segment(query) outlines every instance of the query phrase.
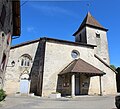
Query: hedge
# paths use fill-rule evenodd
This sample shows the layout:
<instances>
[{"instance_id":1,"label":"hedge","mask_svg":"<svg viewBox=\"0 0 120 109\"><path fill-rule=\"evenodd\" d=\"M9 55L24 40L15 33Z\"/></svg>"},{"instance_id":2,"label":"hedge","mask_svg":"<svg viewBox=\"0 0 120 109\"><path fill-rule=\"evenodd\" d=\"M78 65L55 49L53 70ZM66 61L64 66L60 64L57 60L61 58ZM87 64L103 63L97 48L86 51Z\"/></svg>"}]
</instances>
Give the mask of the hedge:
<instances>
[{"instance_id":1,"label":"hedge","mask_svg":"<svg viewBox=\"0 0 120 109\"><path fill-rule=\"evenodd\" d=\"M5 91L2 89L0 89L0 101L4 100L6 96Z\"/></svg>"}]
</instances>

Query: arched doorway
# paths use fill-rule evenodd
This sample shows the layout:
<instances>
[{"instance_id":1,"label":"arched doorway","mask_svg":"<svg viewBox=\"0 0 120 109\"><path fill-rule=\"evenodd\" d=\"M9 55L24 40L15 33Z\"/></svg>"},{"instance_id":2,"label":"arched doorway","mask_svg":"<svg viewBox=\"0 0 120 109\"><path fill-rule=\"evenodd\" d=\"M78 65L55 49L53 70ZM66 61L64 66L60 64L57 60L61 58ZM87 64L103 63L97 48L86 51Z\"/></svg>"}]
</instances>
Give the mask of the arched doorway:
<instances>
[{"instance_id":1,"label":"arched doorway","mask_svg":"<svg viewBox=\"0 0 120 109\"><path fill-rule=\"evenodd\" d=\"M20 80L20 93L23 94L28 94L29 93L30 81L27 79L29 79L29 75L27 74L22 74Z\"/></svg>"}]
</instances>

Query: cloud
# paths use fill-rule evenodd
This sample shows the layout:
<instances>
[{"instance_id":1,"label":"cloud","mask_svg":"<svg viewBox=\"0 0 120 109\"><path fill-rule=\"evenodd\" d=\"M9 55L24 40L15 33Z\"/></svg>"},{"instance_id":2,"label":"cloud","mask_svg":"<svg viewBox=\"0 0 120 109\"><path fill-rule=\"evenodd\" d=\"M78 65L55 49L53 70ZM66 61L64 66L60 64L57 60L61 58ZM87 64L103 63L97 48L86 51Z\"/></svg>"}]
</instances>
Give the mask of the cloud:
<instances>
[{"instance_id":1,"label":"cloud","mask_svg":"<svg viewBox=\"0 0 120 109\"><path fill-rule=\"evenodd\" d=\"M32 27L27 27L27 32L34 32L35 30L35 28L31 26Z\"/></svg>"},{"instance_id":2,"label":"cloud","mask_svg":"<svg viewBox=\"0 0 120 109\"><path fill-rule=\"evenodd\" d=\"M51 16L62 15L60 14L65 15L73 16L74 18L75 14L75 13L69 10L56 6L52 6L44 5L45 6L41 5L43 6L39 5L33 4L31 6L36 9L40 11L41 12L46 15Z\"/></svg>"}]
</instances>

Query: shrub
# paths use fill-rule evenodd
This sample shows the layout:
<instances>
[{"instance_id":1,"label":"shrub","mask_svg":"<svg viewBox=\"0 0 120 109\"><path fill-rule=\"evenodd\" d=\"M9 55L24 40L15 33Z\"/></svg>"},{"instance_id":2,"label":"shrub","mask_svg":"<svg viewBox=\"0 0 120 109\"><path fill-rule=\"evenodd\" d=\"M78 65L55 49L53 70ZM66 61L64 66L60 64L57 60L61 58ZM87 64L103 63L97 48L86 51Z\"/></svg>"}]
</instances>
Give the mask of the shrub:
<instances>
[{"instance_id":1,"label":"shrub","mask_svg":"<svg viewBox=\"0 0 120 109\"><path fill-rule=\"evenodd\" d=\"M2 89L0 89L0 101L4 100L6 96L5 91Z\"/></svg>"}]
</instances>

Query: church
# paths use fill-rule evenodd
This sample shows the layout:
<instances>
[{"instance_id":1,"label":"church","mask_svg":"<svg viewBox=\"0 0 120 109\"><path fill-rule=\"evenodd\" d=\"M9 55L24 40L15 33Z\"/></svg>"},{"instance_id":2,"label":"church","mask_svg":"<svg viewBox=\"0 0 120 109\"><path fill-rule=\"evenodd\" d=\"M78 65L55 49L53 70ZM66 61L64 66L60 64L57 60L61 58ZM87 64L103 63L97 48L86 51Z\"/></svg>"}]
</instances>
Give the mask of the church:
<instances>
[{"instance_id":1,"label":"church","mask_svg":"<svg viewBox=\"0 0 120 109\"><path fill-rule=\"evenodd\" d=\"M5 80L4 89L8 94L23 93L33 93L39 96L48 96L52 93L60 92L62 96L93 95L106 95L110 94L112 95L117 93L116 84L116 72L110 66L109 54L108 50L107 33L108 29L105 28L88 12L86 16L80 26L77 30L73 35L75 38L75 42L69 41L56 39L44 37L39 39L22 43L11 47L10 54L5 76ZM9 67L14 60L15 66Z\"/></svg>"}]
</instances>

